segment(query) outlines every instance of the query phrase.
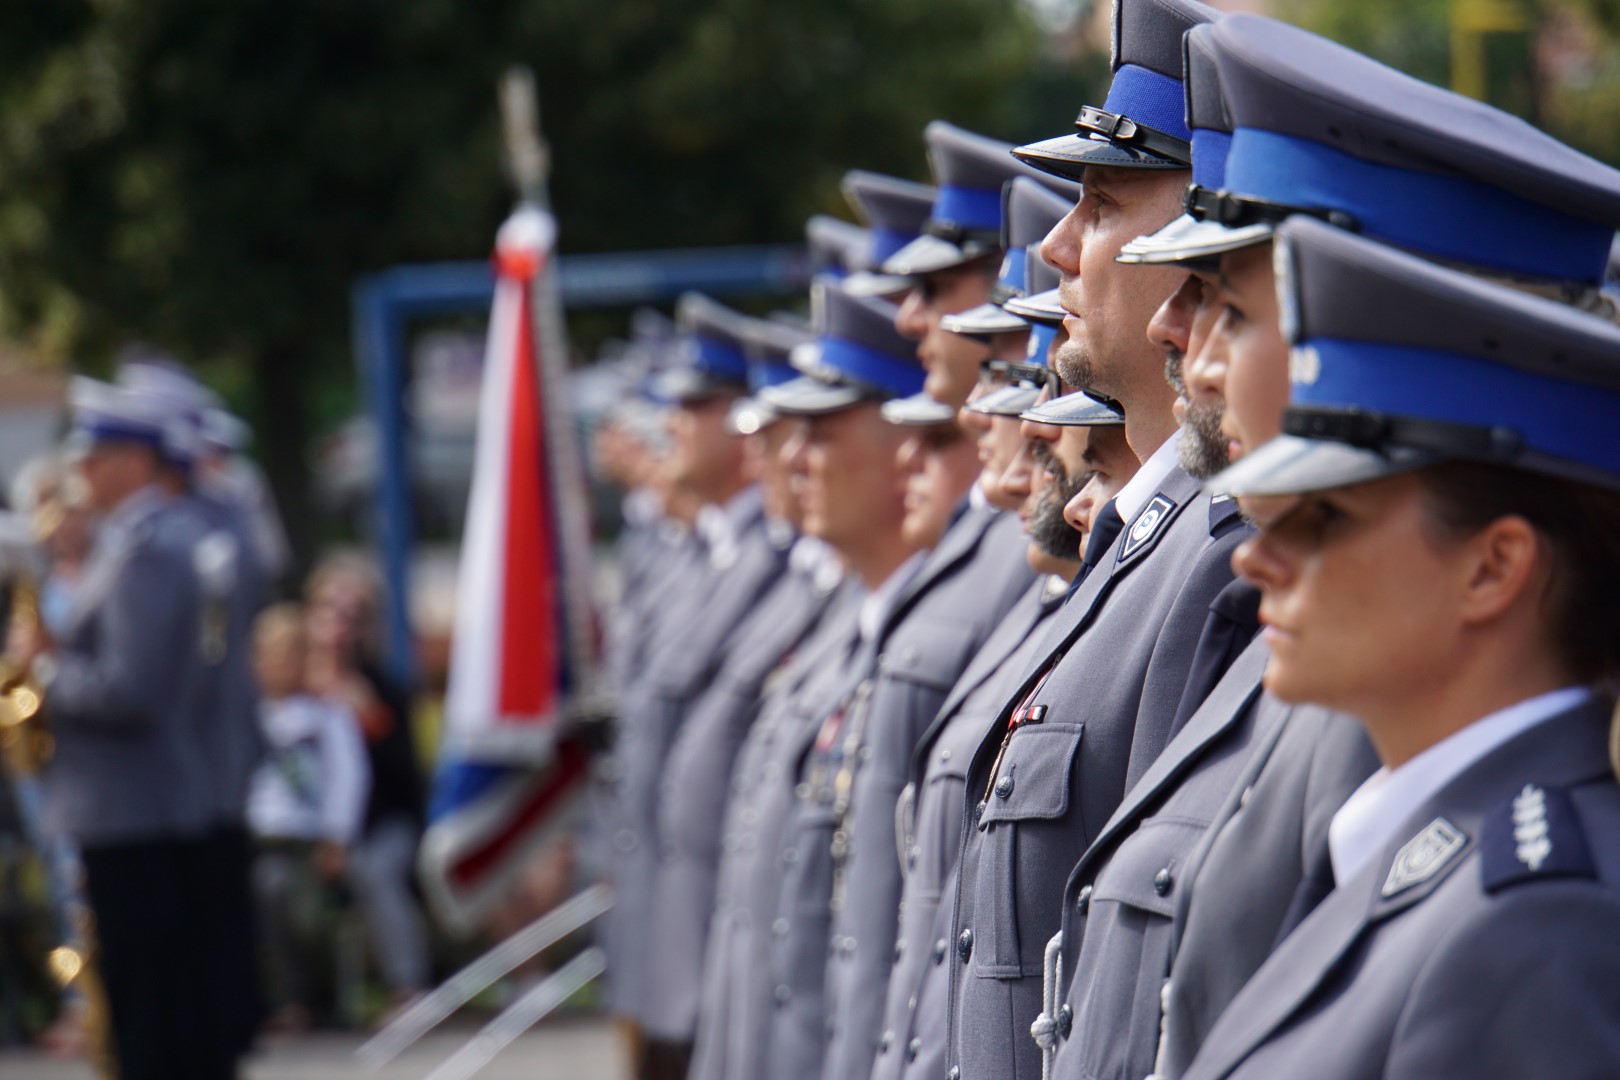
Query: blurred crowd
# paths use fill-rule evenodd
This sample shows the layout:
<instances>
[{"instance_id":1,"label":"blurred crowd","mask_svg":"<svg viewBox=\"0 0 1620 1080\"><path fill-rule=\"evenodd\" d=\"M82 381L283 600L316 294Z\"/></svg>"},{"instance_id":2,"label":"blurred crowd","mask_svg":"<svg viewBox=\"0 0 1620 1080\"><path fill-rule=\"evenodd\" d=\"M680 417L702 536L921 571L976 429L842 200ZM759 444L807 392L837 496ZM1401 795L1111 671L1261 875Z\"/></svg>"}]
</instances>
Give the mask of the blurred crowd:
<instances>
[{"instance_id":1,"label":"blurred crowd","mask_svg":"<svg viewBox=\"0 0 1620 1080\"><path fill-rule=\"evenodd\" d=\"M5 706L31 702L38 712L8 731L0 786L17 811L12 861L36 857L45 870L43 895L14 898L13 913L41 902L44 930L0 959L25 984L51 953L61 989L40 987L34 1005L7 1018L13 1039L57 1015L35 1037L62 1054L89 1054L123 1075L227 1075L260 1033L299 1031L315 1021L360 1024L411 1001L430 984L430 938L413 878L426 801L408 698L379 663L380 580L368 558L343 551L327 555L293 590L287 541L264 480L245 452L250 431L176 362L144 349L126 351L110 384L77 377L70 391L73 427L66 441L21 469L10 489L2 554L10 609ZM175 568L149 549L185 521L179 560L201 587L165 577ZM175 972L183 998L168 1010L139 1003L175 986L164 973ZM381 991L367 992L367 971L374 971ZM195 1044L178 1057L171 1040Z\"/></svg>"}]
</instances>

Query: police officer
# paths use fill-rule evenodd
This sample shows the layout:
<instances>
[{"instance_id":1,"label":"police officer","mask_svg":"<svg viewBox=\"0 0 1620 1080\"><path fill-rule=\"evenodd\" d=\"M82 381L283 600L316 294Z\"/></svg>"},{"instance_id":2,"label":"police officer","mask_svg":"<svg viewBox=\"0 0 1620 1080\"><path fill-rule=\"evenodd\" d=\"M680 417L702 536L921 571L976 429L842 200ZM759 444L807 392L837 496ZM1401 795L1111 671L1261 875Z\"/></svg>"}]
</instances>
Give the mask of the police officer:
<instances>
[{"instance_id":1,"label":"police officer","mask_svg":"<svg viewBox=\"0 0 1620 1080\"><path fill-rule=\"evenodd\" d=\"M622 764L620 800L623 819L615 841L622 854L614 875L620 896L611 917L610 930L614 948L613 1004L618 1013L641 1020L647 1011L648 906L654 902L650 886L657 873L656 827L658 780L669 748L692 703L709 683L734 644L736 629L784 566L787 547L765 529L761 497L739 440L724 429L728 410L746 386L747 361L739 331L741 316L699 295L687 294L678 305L678 320L689 337L687 362L668 372L662 389L675 406L672 420L672 480L702 504L696 522L702 555L681 588L666 599L641 678L622 699L624 725L617 752ZM648 1040L646 1065L654 1076L684 1067L684 1040Z\"/></svg>"},{"instance_id":2,"label":"police officer","mask_svg":"<svg viewBox=\"0 0 1620 1080\"><path fill-rule=\"evenodd\" d=\"M210 763L199 734L213 720L220 693L219 665L210 661L200 556L210 527L194 509L161 488L164 430L173 417L162 401L82 378L72 388L74 435L92 507L102 517L96 545L64 633L53 643L31 628L15 627L10 651L44 686L57 746L47 781L47 813L55 827L79 844L95 918L120 1074L129 1080L175 1076L228 1077L235 1071L228 1041L213 1036L231 1022L214 999L208 950L197 947L196 930L207 922L207 897L196 886L216 819Z\"/></svg>"},{"instance_id":3,"label":"police officer","mask_svg":"<svg viewBox=\"0 0 1620 1080\"><path fill-rule=\"evenodd\" d=\"M1516 207L1511 218L1543 219L1557 207L1565 238L1587 235L1583 242L1560 248L1561 268L1526 253L1507 231L1500 247L1469 237L1467 261L1580 303L1594 300L1603 257L1579 259L1581 247L1595 252L1613 223L1616 174L1497 111L1418 82L1314 36L1267 20L1238 17L1189 35L1189 62L1214 57L1227 120L1235 129L1224 172L1188 198L1193 218L1125 249L1149 260L1219 259L1219 275L1207 275L1218 306L1231 312L1212 329L1212 347L1187 362L1189 414L1208 398L1227 400L1217 437L1242 452L1258 447L1279 430L1288 356L1277 328L1268 241L1274 223L1293 209L1349 221L1412 249L1458 258L1461 227L1437 206L1466 196ZM1159 1073L1178 1076L1211 1024L1280 937L1328 888L1326 829L1332 814L1373 766L1366 740L1354 723L1317 708L1295 709L1256 749L1173 893L1175 953ZM1431 189L1435 174L1413 168L1430 147L1455 144L1464 148L1447 154L1462 190L1440 198ZM1331 157L1330 168L1285 168L1276 140L1292 138L1296 154ZM1349 150L1318 149L1349 130L1375 131ZM1323 71L1332 71L1337 94L1303 103ZM1357 184L1322 184L1320 178L1360 169ZM1388 145L1425 148L1393 156ZM1297 92L1277 95L1279 82ZM1295 104L1277 111L1280 97Z\"/></svg>"},{"instance_id":4,"label":"police officer","mask_svg":"<svg viewBox=\"0 0 1620 1080\"><path fill-rule=\"evenodd\" d=\"M775 1011L791 1004L797 987L775 978L770 956L792 922L778 915L780 876L801 863L801 849L782 840L787 816L795 805L798 767L823 718L846 689L847 667L860 643L857 618L865 591L857 574L846 574L813 633L768 681L768 695L738 755L725 815L715 909L709 935L692 1076L754 1080L766 1072L767 1040ZM882 346L895 340L883 306L872 309L854 297L896 292L908 284L905 279L858 270L842 282L813 289L811 306L818 342L793 350L794 367L819 373L819 379L796 386L801 402L809 390L835 413L871 408L883 399L916 390L922 380L913 358L896 364L883 359ZM884 485L898 482L888 468L898 444L863 449L849 435L893 434L886 426L845 431L823 422L817 461L843 453L843 468L820 469L817 487L827 511L807 504L809 420L794 419L784 453L793 464L799 511L805 520L806 538L820 542L797 549L823 565L811 572L820 577L842 565L862 537L859 526L867 503L892 513ZM844 180L845 194L872 231L869 265L914 239L932 204L932 188L854 170ZM824 542L828 527L844 534L844 553ZM762 388L754 401L767 408L781 385ZM816 985L820 985L823 940L814 942ZM880 554L868 573L880 573L891 558ZM873 565L872 554L856 552L857 561Z\"/></svg>"},{"instance_id":5,"label":"police officer","mask_svg":"<svg viewBox=\"0 0 1620 1080\"><path fill-rule=\"evenodd\" d=\"M1109 397L1123 409L1126 439L1143 466L1112 500L1124 528L1046 632L1039 661L1026 671L976 755L967 780L973 827L964 831L958 897L952 922L954 1023L948 1068L957 1076L1034 1075L1042 1065L1027 1025L1040 1013L1044 946L1058 928L1063 877L1122 797L1129 775L1143 771L1164 745L1210 600L1230 580L1229 555L1242 532L1233 507L1211 503L1175 462L1173 392L1164 378L1162 354L1146 337L1148 319L1179 280L1173 273L1141 279L1111 260L1126 241L1173 218L1185 185L1189 138L1180 108L1181 34L1210 13L1196 4L1137 4L1127 1L1116 8L1116 76L1106 109L1081 112L1081 133L1019 149L1022 159L1084 181L1084 198L1044 242L1042 256L1062 271L1060 290L1073 333L1056 357L1065 381ZM1175 107L1165 108L1166 86L1176 90Z\"/></svg>"},{"instance_id":6,"label":"police officer","mask_svg":"<svg viewBox=\"0 0 1620 1080\"><path fill-rule=\"evenodd\" d=\"M850 776L848 794L833 793L839 811L830 899L832 918L827 969L828 1046L821 1073L832 1078L868 1072L881 1043L885 987L893 963L902 880L897 846L895 809L915 747L968 662L1031 581L1018 520L989 506L973 482L980 470L975 445L957 422L957 412L976 380L983 344L940 329L942 318L976 307L988 296L1000 246L1006 237L1004 186L1022 170L1003 145L935 121L925 132L937 194L921 236L888 260L883 269L915 277L896 317L896 329L914 341L918 360L928 374L921 394L884 405L883 418L911 429L899 452L907 476L901 537L930 552L873 638L877 668L844 748L840 771Z\"/></svg>"},{"instance_id":7,"label":"police officer","mask_svg":"<svg viewBox=\"0 0 1620 1080\"><path fill-rule=\"evenodd\" d=\"M1328 837L1334 887L1289 934L1217 1021L1184 1075L1205 1080L1230 1077L1608 1076L1620 1054L1615 952L1601 943L1620 908L1620 859L1612 829L1620 798L1610 760L1612 701L1593 690L1615 673L1613 608L1617 460L1607 433L1620 411L1620 334L1611 323L1444 268L1303 217L1278 231L1286 325L1296 360L1286 431L1214 481L1243 498L1261 533L1239 551L1238 565L1265 593L1273 650L1266 681L1276 695L1351 711L1364 725L1384 765L1333 817Z\"/></svg>"},{"instance_id":8,"label":"police officer","mask_svg":"<svg viewBox=\"0 0 1620 1080\"><path fill-rule=\"evenodd\" d=\"M766 680L817 625L843 575L821 542L798 535L802 518L781 451L793 427L755 396L736 401L727 420L736 437L749 443L749 455L757 464L765 533L789 552L779 574L742 619L712 681L694 700L675 737L658 780L658 868L647 913L649 926L645 1031L650 1038L672 1044L682 1078L695 1034L706 938L713 909L726 798L737 754L761 703ZM808 333L779 321L748 319L736 324L749 360L749 385L752 395L796 376L788 360L793 349L812 339Z\"/></svg>"}]
</instances>

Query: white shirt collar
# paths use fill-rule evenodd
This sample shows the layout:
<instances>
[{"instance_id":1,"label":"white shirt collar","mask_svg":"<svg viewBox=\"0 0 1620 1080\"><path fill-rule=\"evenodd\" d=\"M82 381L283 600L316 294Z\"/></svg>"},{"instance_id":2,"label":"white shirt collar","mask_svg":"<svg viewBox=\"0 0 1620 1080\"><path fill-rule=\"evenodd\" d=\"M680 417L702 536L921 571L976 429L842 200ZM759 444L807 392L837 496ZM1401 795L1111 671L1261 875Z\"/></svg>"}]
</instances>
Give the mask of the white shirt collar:
<instances>
[{"instance_id":1,"label":"white shirt collar","mask_svg":"<svg viewBox=\"0 0 1620 1080\"><path fill-rule=\"evenodd\" d=\"M863 642L871 642L875 640L900 594L913 578L929 553L924 551L915 554L902 563L883 583L864 598L858 616L858 629Z\"/></svg>"},{"instance_id":2,"label":"white shirt collar","mask_svg":"<svg viewBox=\"0 0 1620 1080\"><path fill-rule=\"evenodd\" d=\"M1328 831L1329 852L1336 883L1344 883L1360 871L1395 838L1395 834L1418 808L1487 754L1523 732L1580 704L1591 693L1586 687L1569 687L1534 697L1488 715L1425 750L1393 770L1382 767L1358 788L1333 816Z\"/></svg>"},{"instance_id":3,"label":"white shirt collar","mask_svg":"<svg viewBox=\"0 0 1620 1080\"><path fill-rule=\"evenodd\" d=\"M1143 463L1136 473L1117 493L1114 500L1116 509L1125 525L1129 526L1145 507L1162 482L1178 464L1177 449L1177 435L1172 435Z\"/></svg>"},{"instance_id":4,"label":"white shirt collar","mask_svg":"<svg viewBox=\"0 0 1620 1080\"><path fill-rule=\"evenodd\" d=\"M986 509L991 507L988 497L976 479L968 491L968 505L974 511Z\"/></svg>"}]
</instances>

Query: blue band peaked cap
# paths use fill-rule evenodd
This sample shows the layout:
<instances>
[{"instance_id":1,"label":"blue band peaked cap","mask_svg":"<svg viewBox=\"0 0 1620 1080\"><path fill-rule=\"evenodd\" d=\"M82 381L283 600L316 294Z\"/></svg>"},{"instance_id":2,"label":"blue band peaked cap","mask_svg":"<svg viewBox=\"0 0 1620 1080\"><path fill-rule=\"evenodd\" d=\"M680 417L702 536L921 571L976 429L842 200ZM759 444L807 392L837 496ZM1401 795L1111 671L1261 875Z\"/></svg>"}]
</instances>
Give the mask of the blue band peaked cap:
<instances>
[{"instance_id":1,"label":"blue band peaked cap","mask_svg":"<svg viewBox=\"0 0 1620 1080\"><path fill-rule=\"evenodd\" d=\"M1027 292L1027 252L1038 249L1043 240L1074 206L1081 194L1078 185L1065 184L1073 193L1072 198L1057 194L1051 188L1028 177L1018 176L1007 182L1003 191L1004 210L1003 246L1005 250L999 284L1021 294Z\"/></svg>"},{"instance_id":2,"label":"blue band peaked cap","mask_svg":"<svg viewBox=\"0 0 1620 1080\"><path fill-rule=\"evenodd\" d=\"M1425 449L1441 458L1477 459L1620 485L1620 441L1613 436L1620 419L1620 327L1594 315L1436 265L1307 217L1295 217L1279 228L1279 284L1286 330L1293 343L1291 413L1359 411L1475 430L1475 437L1430 444L1425 428L1407 435L1396 425L1385 434L1390 444ZM1291 419L1289 429L1309 434L1311 426Z\"/></svg>"},{"instance_id":3,"label":"blue band peaked cap","mask_svg":"<svg viewBox=\"0 0 1620 1080\"><path fill-rule=\"evenodd\" d=\"M748 364L748 386L751 392L756 392L766 387L780 385L798 377L800 373L792 366L790 359L794 348L814 340L815 335L807 329L789 323L782 318L774 316L766 319L747 318L739 327Z\"/></svg>"},{"instance_id":4,"label":"blue band peaked cap","mask_svg":"<svg viewBox=\"0 0 1620 1080\"><path fill-rule=\"evenodd\" d=\"M872 242L866 264L858 269L877 268L919 235L933 208L936 191L932 186L861 170L852 170L845 174L841 186L846 199L857 214L871 230Z\"/></svg>"},{"instance_id":5,"label":"blue band peaked cap","mask_svg":"<svg viewBox=\"0 0 1620 1080\"><path fill-rule=\"evenodd\" d=\"M1185 82L1185 111L1192 142L1192 183L1217 190L1224 186L1226 163L1232 137L1232 124L1220 82L1217 48L1214 41L1215 23L1194 26L1183 38Z\"/></svg>"},{"instance_id":6,"label":"blue band peaked cap","mask_svg":"<svg viewBox=\"0 0 1620 1080\"><path fill-rule=\"evenodd\" d=\"M1113 19L1112 83L1101 108L1084 107L1075 123L1078 132L1019 147L1013 153L1038 169L1079 181L1088 165L1148 169L1185 169L1191 161L1191 135L1186 118L1183 73L1182 38L1190 28L1216 19L1220 13L1194 0L1115 0Z\"/></svg>"},{"instance_id":7,"label":"blue band peaked cap","mask_svg":"<svg viewBox=\"0 0 1620 1080\"><path fill-rule=\"evenodd\" d=\"M683 332L690 336L696 347L681 354L681 362L707 378L723 383L746 384L748 376L748 363L741 332L741 328L746 317L699 293L685 293L677 301L677 321Z\"/></svg>"},{"instance_id":8,"label":"blue band peaked cap","mask_svg":"<svg viewBox=\"0 0 1620 1080\"><path fill-rule=\"evenodd\" d=\"M806 220L805 233L813 274L828 274L836 278L843 278L852 272L868 268L873 240L871 230L829 215L817 214Z\"/></svg>"},{"instance_id":9,"label":"blue band peaked cap","mask_svg":"<svg viewBox=\"0 0 1620 1080\"><path fill-rule=\"evenodd\" d=\"M171 402L150 394L141 393L84 376L75 376L70 384L69 399L73 440L82 443L118 442L137 442L160 449L164 446L166 431L175 411Z\"/></svg>"},{"instance_id":10,"label":"blue band peaked cap","mask_svg":"<svg viewBox=\"0 0 1620 1080\"><path fill-rule=\"evenodd\" d=\"M902 398L921 392L925 376L913 342L902 336L894 326L896 307L881 300L852 295L830 283L819 283L817 287L819 322L817 341L819 356L816 374L859 386L884 398Z\"/></svg>"},{"instance_id":11,"label":"blue band peaked cap","mask_svg":"<svg viewBox=\"0 0 1620 1080\"><path fill-rule=\"evenodd\" d=\"M1620 174L1507 113L1400 73L1324 38L1268 18L1236 14L1222 20L1214 32L1222 89L1234 127L1225 185L1236 194L1301 208L1342 211L1362 234L1437 257L1522 274L1599 283L1620 214Z\"/></svg>"}]
</instances>

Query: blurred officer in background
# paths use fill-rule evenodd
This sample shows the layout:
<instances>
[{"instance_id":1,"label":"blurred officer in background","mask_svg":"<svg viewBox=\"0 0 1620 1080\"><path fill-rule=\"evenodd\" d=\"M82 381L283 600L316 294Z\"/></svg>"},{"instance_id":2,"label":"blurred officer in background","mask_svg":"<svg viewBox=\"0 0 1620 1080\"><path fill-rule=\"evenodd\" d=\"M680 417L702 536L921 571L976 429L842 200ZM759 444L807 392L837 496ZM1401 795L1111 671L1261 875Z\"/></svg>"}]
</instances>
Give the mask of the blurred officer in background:
<instances>
[{"instance_id":1,"label":"blurred officer in background","mask_svg":"<svg viewBox=\"0 0 1620 1080\"><path fill-rule=\"evenodd\" d=\"M214 769L201 735L215 719L223 683L205 585L211 525L188 503L163 488L164 432L175 416L163 400L81 378L72 391L74 434L92 508L102 517L96 545L62 635L53 641L35 627L14 625L8 650L14 661L29 666L44 690L57 744L47 783L48 814L55 827L78 841L97 928L120 1074L126 1080L178 1077L221 1078L234 1076L233 1018L217 993L213 950L199 946L198 929L209 925L211 895L200 885L217 817Z\"/></svg>"}]
</instances>

